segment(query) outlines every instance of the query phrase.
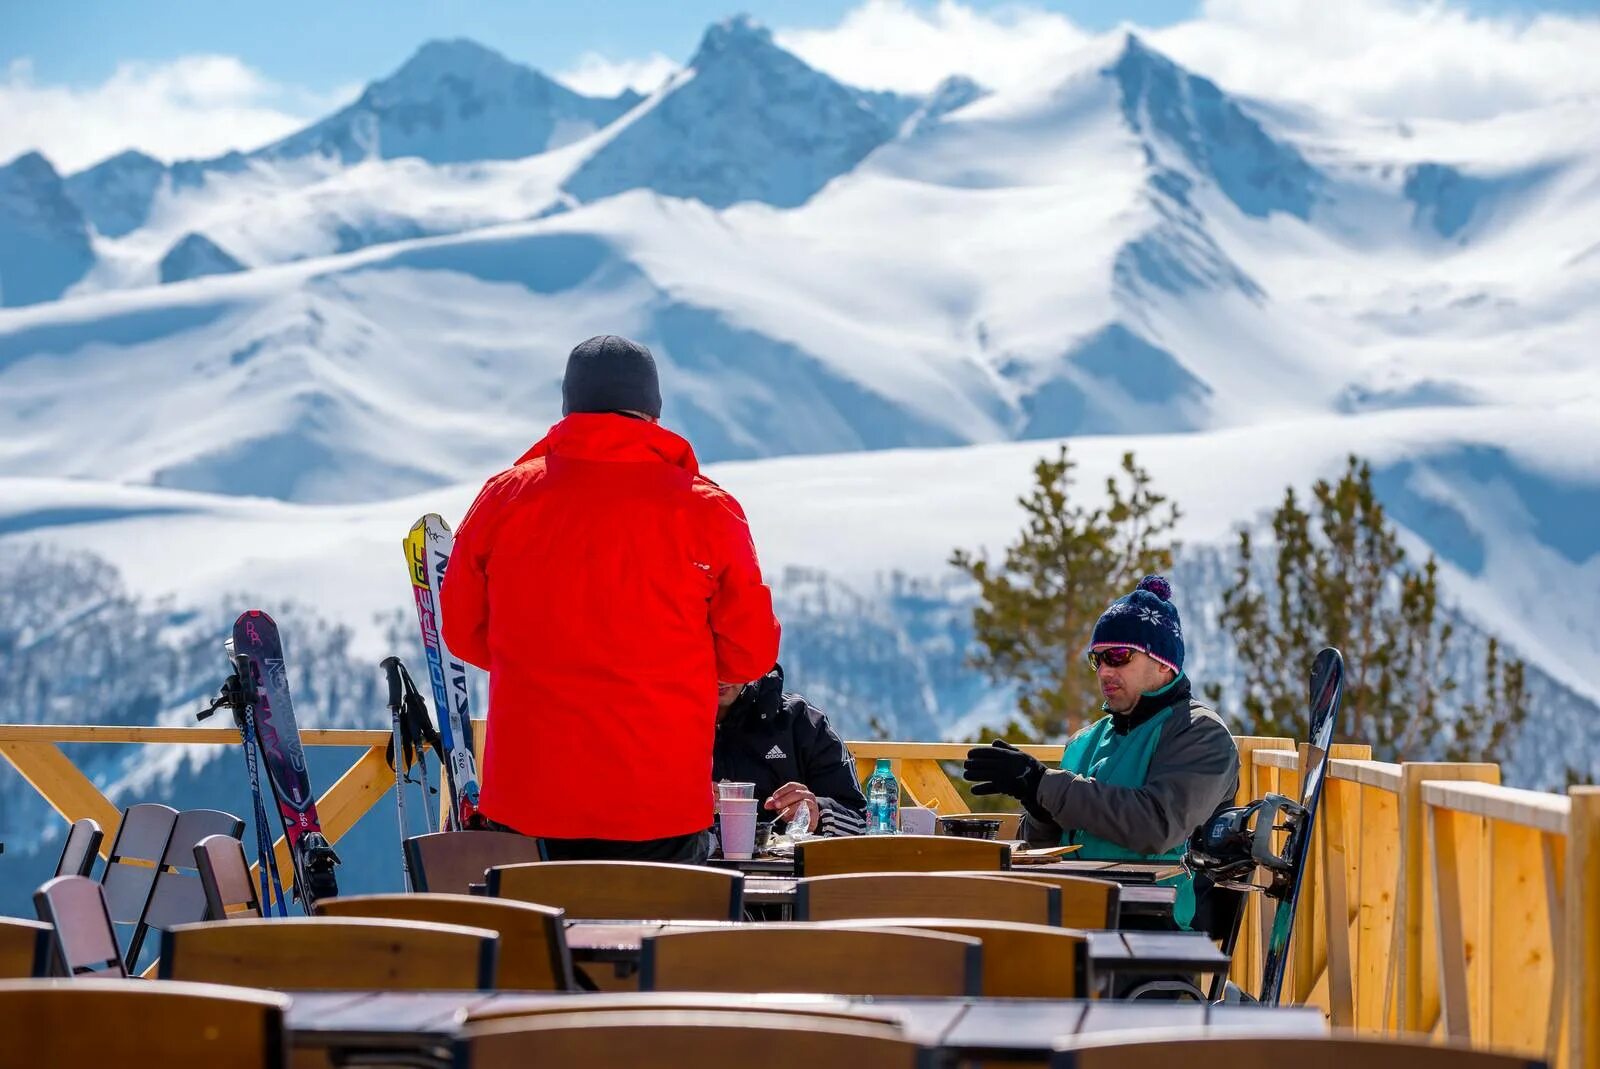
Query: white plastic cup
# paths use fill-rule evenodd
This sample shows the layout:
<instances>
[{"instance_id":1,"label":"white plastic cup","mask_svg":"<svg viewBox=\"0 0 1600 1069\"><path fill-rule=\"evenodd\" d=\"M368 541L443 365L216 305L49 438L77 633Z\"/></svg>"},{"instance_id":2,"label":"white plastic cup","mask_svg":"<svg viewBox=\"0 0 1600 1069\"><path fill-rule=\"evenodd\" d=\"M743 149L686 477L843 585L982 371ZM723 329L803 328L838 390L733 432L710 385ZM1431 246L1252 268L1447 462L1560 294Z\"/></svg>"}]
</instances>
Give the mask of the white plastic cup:
<instances>
[{"instance_id":1,"label":"white plastic cup","mask_svg":"<svg viewBox=\"0 0 1600 1069\"><path fill-rule=\"evenodd\" d=\"M903 834L914 835L934 835L936 814L931 808L913 806L901 806L900 811L900 829Z\"/></svg>"},{"instance_id":2,"label":"white plastic cup","mask_svg":"<svg viewBox=\"0 0 1600 1069\"><path fill-rule=\"evenodd\" d=\"M725 798L721 800L720 813L721 838L723 857L727 859L749 859L753 857L757 811L757 801L753 798Z\"/></svg>"},{"instance_id":3,"label":"white plastic cup","mask_svg":"<svg viewBox=\"0 0 1600 1069\"><path fill-rule=\"evenodd\" d=\"M751 782L743 782L722 780L716 783L717 792L719 800L734 799L754 799L755 784Z\"/></svg>"}]
</instances>

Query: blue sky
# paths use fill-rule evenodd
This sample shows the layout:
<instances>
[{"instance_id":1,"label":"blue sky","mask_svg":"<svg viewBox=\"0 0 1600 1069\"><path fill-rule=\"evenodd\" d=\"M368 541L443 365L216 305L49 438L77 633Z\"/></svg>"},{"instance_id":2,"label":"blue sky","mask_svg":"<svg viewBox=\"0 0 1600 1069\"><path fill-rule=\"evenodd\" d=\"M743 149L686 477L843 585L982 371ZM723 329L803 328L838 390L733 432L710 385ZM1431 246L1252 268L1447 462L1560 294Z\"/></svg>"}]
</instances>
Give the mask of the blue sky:
<instances>
[{"instance_id":1,"label":"blue sky","mask_svg":"<svg viewBox=\"0 0 1600 1069\"><path fill-rule=\"evenodd\" d=\"M368 82L385 77L430 38L469 37L566 81L581 92L610 95L627 86L649 92L690 55L707 24L744 10L775 31L780 45L848 85L924 93L949 74L965 74L994 89L1051 78L1060 60L1108 29L1132 23L1154 47L1230 91L1379 120L1474 119L1600 91L1600 0L839 0L619 0L591 5L505 0L287 0L239 4L202 0L0 0L0 165L25 151L41 151L65 174L132 147L163 159L200 158L264 145L344 106Z\"/></svg>"},{"instance_id":2,"label":"blue sky","mask_svg":"<svg viewBox=\"0 0 1600 1069\"><path fill-rule=\"evenodd\" d=\"M83 86L102 81L123 61L159 63L197 52L233 55L271 79L319 93L369 79L398 65L419 43L434 37L467 36L486 42L514 58L548 70L561 70L586 51L621 58L658 52L679 60L687 57L707 23L742 10L773 26L817 29L837 23L859 0L618 0L590 4L493 0L279 0L268 3L220 3L215 0L70 0L64 3L11 2L0 15L0 65L27 56L38 81ZM1086 29L1104 29L1125 21L1156 28L1192 16L1201 5L1193 0L1046 0L1030 5L1063 13ZM1528 14L1543 11L1596 14L1600 0L1476 0L1464 6L1480 12ZM993 0L967 0L967 6L992 12L1018 5Z\"/></svg>"}]
</instances>

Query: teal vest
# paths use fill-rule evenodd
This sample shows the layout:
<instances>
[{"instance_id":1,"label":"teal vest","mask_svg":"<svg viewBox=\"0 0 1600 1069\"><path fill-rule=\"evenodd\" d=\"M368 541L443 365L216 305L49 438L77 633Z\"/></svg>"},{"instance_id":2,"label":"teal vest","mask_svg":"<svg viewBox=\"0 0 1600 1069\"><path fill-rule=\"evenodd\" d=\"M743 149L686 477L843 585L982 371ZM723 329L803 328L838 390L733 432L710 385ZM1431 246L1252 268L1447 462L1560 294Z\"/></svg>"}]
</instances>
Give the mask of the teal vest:
<instances>
[{"instance_id":1,"label":"teal vest","mask_svg":"<svg viewBox=\"0 0 1600 1069\"><path fill-rule=\"evenodd\" d=\"M1163 726L1176 710L1175 705L1162 711L1124 735L1114 732L1112 715L1106 716L1078 732L1067 741L1059 768L1107 785L1136 789L1144 785L1155 747ZM1062 834L1062 845L1078 844L1082 847L1072 857L1087 860L1181 861L1186 843L1160 854L1142 854L1079 829L1069 829ZM1177 887L1173 919L1187 930L1193 917L1195 905L1192 877L1186 872L1161 881L1161 885Z\"/></svg>"}]
</instances>

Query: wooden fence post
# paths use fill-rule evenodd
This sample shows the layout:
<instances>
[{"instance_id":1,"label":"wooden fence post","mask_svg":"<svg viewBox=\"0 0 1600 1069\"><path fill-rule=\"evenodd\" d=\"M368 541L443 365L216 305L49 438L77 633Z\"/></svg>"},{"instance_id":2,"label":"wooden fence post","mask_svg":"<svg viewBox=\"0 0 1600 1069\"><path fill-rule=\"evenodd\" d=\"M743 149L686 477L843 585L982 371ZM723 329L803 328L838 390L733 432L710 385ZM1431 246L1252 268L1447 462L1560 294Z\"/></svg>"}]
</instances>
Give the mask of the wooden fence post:
<instances>
[{"instance_id":1,"label":"wooden fence post","mask_svg":"<svg viewBox=\"0 0 1600 1069\"><path fill-rule=\"evenodd\" d=\"M1571 805L1568 836L1567 891L1565 907L1568 1053L1566 1069L1600 1069L1600 786L1579 786L1568 789Z\"/></svg>"}]
</instances>

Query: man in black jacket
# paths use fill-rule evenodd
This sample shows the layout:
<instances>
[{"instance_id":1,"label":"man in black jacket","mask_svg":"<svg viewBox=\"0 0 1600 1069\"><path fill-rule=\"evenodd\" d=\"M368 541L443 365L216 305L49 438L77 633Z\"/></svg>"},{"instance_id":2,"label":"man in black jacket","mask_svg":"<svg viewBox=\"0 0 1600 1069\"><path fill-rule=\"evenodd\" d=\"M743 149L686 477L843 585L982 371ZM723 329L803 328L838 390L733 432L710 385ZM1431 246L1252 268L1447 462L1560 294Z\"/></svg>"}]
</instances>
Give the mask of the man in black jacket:
<instances>
[{"instance_id":1,"label":"man in black jacket","mask_svg":"<svg viewBox=\"0 0 1600 1069\"><path fill-rule=\"evenodd\" d=\"M822 713L798 694L785 693L782 666L777 666L754 684L721 686L714 752L713 779L755 783L756 796L785 826L803 801L810 810L810 831L827 837L864 834L866 801L859 784L853 759Z\"/></svg>"}]
</instances>

